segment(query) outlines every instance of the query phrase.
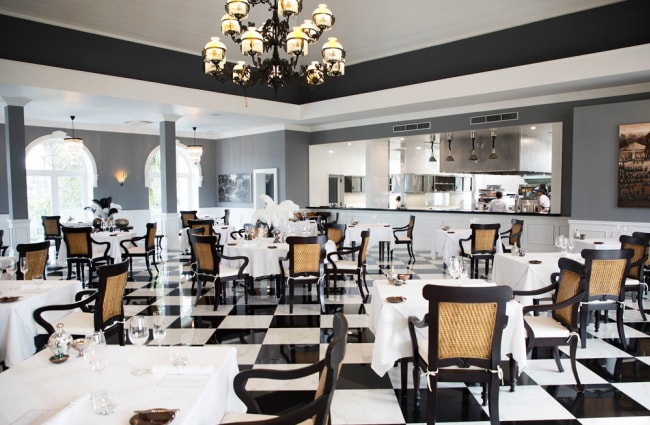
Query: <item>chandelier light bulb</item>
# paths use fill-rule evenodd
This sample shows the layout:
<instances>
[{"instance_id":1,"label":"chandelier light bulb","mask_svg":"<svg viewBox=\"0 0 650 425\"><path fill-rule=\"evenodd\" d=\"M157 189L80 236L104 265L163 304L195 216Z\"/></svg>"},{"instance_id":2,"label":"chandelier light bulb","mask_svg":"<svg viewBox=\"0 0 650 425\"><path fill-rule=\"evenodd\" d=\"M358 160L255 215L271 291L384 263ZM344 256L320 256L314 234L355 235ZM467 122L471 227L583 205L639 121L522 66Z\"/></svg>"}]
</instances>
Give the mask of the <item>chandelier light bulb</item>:
<instances>
[{"instance_id":1,"label":"chandelier light bulb","mask_svg":"<svg viewBox=\"0 0 650 425\"><path fill-rule=\"evenodd\" d=\"M248 14L250 10L250 5L248 0L227 0L226 6L226 10L229 15L240 21L248 17Z\"/></svg>"},{"instance_id":2,"label":"chandelier light bulb","mask_svg":"<svg viewBox=\"0 0 650 425\"><path fill-rule=\"evenodd\" d=\"M331 11L326 4L319 4L312 14L312 20L317 27L324 31L329 30L334 24L335 19Z\"/></svg>"},{"instance_id":3,"label":"chandelier light bulb","mask_svg":"<svg viewBox=\"0 0 650 425\"><path fill-rule=\"evenodd\" d=\"M278 14L287 18L299 14L302 10L302 0L278 0Z\"/></svg>"},{"instance_id":4,"label":"chandelier light bulb","mask_svg":"<svg viewBox=\"0 0 650 425\"><path fill-rule=\"evenodd\" d=\"M223 35L232 36L236 34L240 34L241 30L241 27L238 20L234 18L228 14L224 14L221 20L221 30Z\"/></svg>"}]
</instances>

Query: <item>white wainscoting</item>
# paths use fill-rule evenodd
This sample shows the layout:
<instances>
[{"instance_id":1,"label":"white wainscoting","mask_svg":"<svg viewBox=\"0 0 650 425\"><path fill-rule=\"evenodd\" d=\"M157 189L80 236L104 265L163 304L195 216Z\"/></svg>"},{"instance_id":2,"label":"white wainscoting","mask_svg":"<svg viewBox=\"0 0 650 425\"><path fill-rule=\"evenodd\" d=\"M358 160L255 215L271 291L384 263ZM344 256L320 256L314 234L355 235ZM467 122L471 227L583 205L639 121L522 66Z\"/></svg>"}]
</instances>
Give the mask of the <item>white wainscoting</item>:
<instances>
[{"instance_id":1,"label":"white wainscoting","mask_svg":"<svg viewBox=\"0 0 650 425\"><path fill-rule=\"evenodd\" d=\"M569 219L568 221L570 227L568 235L573 235L576 229L578 230L587 237L596 238L618 238L621 234L626 234L630 235L634 232L643 232L650 233L650 222L630 222L608 221L578 220Z\"/></svg>"}]
</instances>

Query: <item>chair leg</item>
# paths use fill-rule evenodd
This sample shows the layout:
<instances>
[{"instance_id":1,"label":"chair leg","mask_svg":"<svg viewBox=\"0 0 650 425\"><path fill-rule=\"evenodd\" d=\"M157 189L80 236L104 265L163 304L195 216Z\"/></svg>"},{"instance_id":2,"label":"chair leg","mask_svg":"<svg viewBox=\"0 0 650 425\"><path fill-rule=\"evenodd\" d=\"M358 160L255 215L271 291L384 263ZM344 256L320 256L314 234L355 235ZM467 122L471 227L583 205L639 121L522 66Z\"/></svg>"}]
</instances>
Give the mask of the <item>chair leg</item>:
<instances>
[{"instance_id":1,"label":"chair leg","mask_svg":"<svg viewBox=\"0 0 650 425\"><path fill-rule=\"evenodd\" d=\"M559 349L556 345L554 348L553 346L553 356L557 367L559 372L564 372L563 366L562 366L560 358Z\"/></svg>"},{"instance_id":2,"label":"chair leg","mask_svg":"<svg viewBox=\"0 0 650 425\"><path fill-rule=\"evenodd\" d=\"M624 327L623 318L624 310L625 308L623 304L619 304L618 308L617 309L617 325L619 336L620 341L623 348L625 349L627 347L626 336L625 338Z\"/></svg>"},{"instance_id":3,"label":"chair leg","mask_svg":"<svg viewBox=\"0 0 650 425\"><path fill-rule=\"evenodd\" d=\"M589 309L585 304L580 311L580 332L581 348L586 348L587 342L587 328L589 321Z\"/></svg>"},{"instance_id":4,"label":"chair leg","mask_svg":"<svg viewBox=\"0 0 650 425\"><path fill-rule=\"evenodd\" d=\"M643 321L647 321L647 318L644 309L643 300L644 286L645 285L641 284L638 287L638 291L637 298L638 308L641 314Z\"/></svg>"},{"instance_id":5,"label":"chair leg","mask_svg":"<svg viewBox=\"0 0 650 425\"><path fill-rule=\"evenodd\" d=\"M401 396L405 401L407 397L408 379L408 359L403 357L400 361L400 367L401 389Z\"/></svg>"},{"instance_id":6,"label":"chair leg","mask_svg":"<svg viewBox=\"0 0 650 425\"><path fill-rule=\"evenodd\" d=\"M290 314L294 313L293 312L294 292L294 285L293 280L292 280L288 282L289 288L289 296L290 310Z\"/></svg>"},{"instance_id":7,"label":"chair leg","mask_svg":"<svg viewBox=\"0 0 650 425\"><path fill-rule=\"evenodd\" d=\"M203 279L200 277L199 276L196 280L196 296L194 306L197 306L200 298L201 296L203 285Z\"/></svg>"},{"instance_id":8,"label":"chair leg","mask_svg":"<svg viewBox=\"0 0 650 425\"><path fill-rule=\"evenodd\" d=\"M490 425L500 425L499 416L499 380L496 374L491 374L489 384L488 398L489 402Z\"/></svg>"},{"instance_id":9,"label":"chair leg","mask_svg":"<svg viewBox=\"0 0 650 425\"><path fill-rule=\"evenodd\" d=\"M582 384L578 375L576 362L577 344L578 346L577 338L573 335L570 342L570 358L572 370L575 379L578 392L582 393L584 390L584 385Z\"/></svg>"},{"instance_id":10,"label":"chair leg","mask_svg":"<svg viewBox=\"0 0 650 425\"><path fill-rule=\"evenodd\" d=\"M150 267L150 264L148 255L145 255L145 259L146 267L147 271L151 278L152 277L153 277Z\"/></svg>"}]
</instances>

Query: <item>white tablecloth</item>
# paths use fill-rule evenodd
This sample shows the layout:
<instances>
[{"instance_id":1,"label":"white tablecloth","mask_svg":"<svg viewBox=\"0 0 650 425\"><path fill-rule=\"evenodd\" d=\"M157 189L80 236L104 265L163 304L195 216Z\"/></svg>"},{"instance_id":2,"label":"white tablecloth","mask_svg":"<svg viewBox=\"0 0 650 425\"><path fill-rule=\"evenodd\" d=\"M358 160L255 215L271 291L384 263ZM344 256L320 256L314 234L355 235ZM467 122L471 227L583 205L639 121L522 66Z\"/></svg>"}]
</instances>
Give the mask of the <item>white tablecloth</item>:
<instances>
[{"instance_id":1,"label":"white tablecloth","mask_svg":"<svg viewBox=\"0 0 650 425\"><path fill-rule=\"evenodd\" d=\"M550 285L551 282L550 277L552 273L559 272L558 261L561 256L559 253L547 253L529 253L522 257L509 254L499 254L495 255L493 270L493 281L500 285L506 285L510 286L515 290L527 291L541 288ZM518 299L523 305L528 305L532 304L532 297L518 297ZM573 254L568 257L577 261L582 260L578 255ZM538 264L533 264L529 262L532 261L542 261Z\"/></svg>"},{"instance_id":2,"label":"white tablecloth","mask_svg":"<svg viewBox=\"0 0 650 425\"><path fill-rule=\"evenodd\" d=\"M422 290L424 286L430 284L452 286L472 286L495 285L483 280L461 279L457 280L447 279L410 280L404 285L398 287L390 284L385 280L375 280L373 283L369 325L370 329L375 334L371 367L378 375L382 376L391 369L396 361L402 358L412 356L412 348L408 328L408 317L415 316L422 319L428 311L428 302L422 297ZM507 303L506 313L509 317L507 325L503 332L501 351L505 359L507 354L511 354L518 363L520 372L527 366L527 362L525 342L526 334L523 321L522 305L515 301ZM385 300L390 296L405 296L406 300L400 303L391 303ZM426 332L421 332L417 337L423 337L426 341Z\"/></svg>"},{"instance_id":3,"label":"white tablecloth","mask_svg":"<svg viewBox=\"0 0 650 425\"><path fill-rule=\"evenodd\" d=\"M11 260L13 260L17 262L18 258L19 257L13 256L3 256L1 257L0 258L0 272L6 268L9 264Z\"/></svg>"},{"instance_id":4,"label":"white tablecloth","mask_svg":"<svg viewBox=\"0 0 650 425\"><path fill-rule=\"evenodd\" d=\"M355 246L359 246L361 242L361 232L365 230L370 230L369 247L377 246L379 242L391 242L394 240L393 233L393 228L388 224L366 224L361 223L354 225L347 225L344 245L350 247L354 241ZM405 236L404 232L403 236Z\"/></svg>"},{"instance_id":5,"label":"white tablecloth","mask_svg":"<svg viewBox=\"0 0 650 425\"><path fill-rule=\"evenodd\" d=\"M573 248L570 252L576 253L580 253L584 249L608 250L613 249L621 249L621 244L619 240L614 238L586 238L584 239L573 239Z\"/></svg>"},{"instance_id":6,"label":"white tablecloth","mask_svg":"<svg viewBox=\"0 0 650 425\"><path fill-rule=\"evenodd\" d=\"M98 242L110 242L110 247L108 253L108 255L112 257L116 263L121 261L122 255L122 250L119 242L139 236L136 233L131 231L127 232L119 232L97 232L91 234L92 239ZM64 240L62 241L59 254L57 261L57 265L64 267L67 266L67 246ZM103 254L105 246L93 244L93 252L94 256L99 256Z\"/></svg>"},{"instance_id":7,"label":"white tablecloth","mask_svg":"<svg viewBox=\"0 0 650 425\"><path fill-rule=\"evenodd\" d=\"M0 289L2 297L20 296L19 301L0 303L0 360L3 360L8 367L14 367L35 353L34 338L38 332L38 327L32 316L34 310L40 307L53 304L65 304L73 302L75 294L82 289L81 281L75 280L68 281L56 280L46 280L41 283L29 280L23 281L0 280ZM45 317L49 320L53 321L68 314L68 310L58 312L48 312Z\"/></svg>"},{"instance_id":8,"label":"white tablecloth","mask_svg":"<svg viewBox=\"0 0 650 425\"><path fill-rule=\"evenodd\" d=\"M230 233L236 230L234 226L230 225L214 225L213 229L220 235L220 245L226 244L230 239ZM188 233L189 228L184 228L180 233L180 246L182 251L187 251L190 249Z\"/></svg>"},{"instance_id":9,"label":"white tablecloth","mask_svg":"<svg viewBox=\"0 0 650 425\"><path fill-rule=\"evenodd\" d=\"M431 255L432 255L432 258L442 258L445 265L449 265L449 259L453 256L460 256L460 247L459 243L460 239L466 239L471 236L471 229L467 228L463 228L461 229L450 229L446 230L436 229L434 232L434 237ZM471 252L471 241L466 241L463 246L466 253ZM496 245L496 253L502 253L503 251L502 244L499 238Z\"/></svg>"},{"instance_id":10,"label":"white tablecloth","mask_svg":"<svg viewBox=\"0 0 650 425\"><path fill-rule=\"evenodd\" d=\"M139 352L138 347L110 345L109 349L109 365L98 378L83 359L73 354L69 360L60 364L51 364L48 359L51 353L44 351L15 367L0 374L0 387L6 390L0 398L0 423L8 424L21 418L40 416L40 419L20 423L39 423L64 408L71 402L96 389L106 389L118 396L118 406L113 414L106 416L95 414L92 409L90 400L82 401L74 410L66 425L83 424L128 424L135 411L156 408L179 409L174 420L174 425L211 425L219 423L226 411L245 412L245 407L234 393L232 382L238 371L235 348L210 346L186 347L190 352L190 365L212 366L212 373L207 375L154 375L134 376L130 372L138 367L170 364L169 355L179 347L143 347Z\"/></svg>"},{"instance_id":11,"label":"white tablecloth","mask_svg":"<svg viewBox=\"0 0 650 425\"><path fill-rule=\"evenodd\" d=\"M245 240L232 241L224 245L223 253L227 256L245 256L249 258L249 264L245 270L250 276L256 277L276 275L280 273L280 269L278 259L287 255L289 248L288 244L284 243L272 244L273 238L260 238L249 241ZM241 263L238 259L237 261L224 260L229 267L239 267Z\"/></svg>"}]
</instances>

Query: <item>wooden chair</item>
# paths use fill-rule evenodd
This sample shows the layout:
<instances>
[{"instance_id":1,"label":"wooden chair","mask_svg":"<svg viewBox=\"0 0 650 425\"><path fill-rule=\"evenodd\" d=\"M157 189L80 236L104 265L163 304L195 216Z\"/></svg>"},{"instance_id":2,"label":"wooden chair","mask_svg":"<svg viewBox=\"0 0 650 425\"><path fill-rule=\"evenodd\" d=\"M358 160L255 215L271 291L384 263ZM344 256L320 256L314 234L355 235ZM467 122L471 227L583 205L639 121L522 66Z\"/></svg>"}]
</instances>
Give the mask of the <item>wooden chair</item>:
<instances>
[{"instance_id":1,"label":"wooden chair","mask_svg":"<svg viewBox=\"0 0 650 425\"><path fill-rule=\"evenodd\" d=\"M146 267L150 277L154 277L151 271L149 257L151 257L151 262L155 267L157 272L159 271L156 262L156 243L157 223L147 223L145 235L136 237L126 240L120 241L120 245L123 251L122 260L128 259L131 279L133 279L133 258L144 258L146 263ZM139 241L143 241L143 244L139 245Z\"/></svg>"},{"instance_id":2,"label":"wooden chair","mask_svg":"<svg viewBox=\"0 0 650 425\"><path fill-rule=\"evenodd\" d=\"M71 279L72 275L72 266L75 265L76 269L76 275L85 285L85 267L88 266L89 270L89 275L88 284L92 283L93 273L99 265L112 264L115 260L109 256L110 242L100 242L96 241L91 237L92 227L63 227L63 235L67 250L67 262L68 270L67 279ZM101 251L96 256L92 247L96 247Z\"/></svg>"},{"instance_id":3,"label":"wooden chair","mask_svg":"<svg viewBox=\"0 0 650 425\"><path fill-rule=\"evenodd\" d=\"M576 365L576 357L579 335L579 305L586 293L586 282L584 276L584 268L582 264L567 258L560 258L558 262L560 272L551 274L551 284L543 288L529 291L513 291L514 296L535 296L552 292L551 304L525 306L523 310L524 314L524 322L527 332L527 348L529 352L536 347L553 347L553 356L559 372L564 372L560 359L559 346L569 346L571 366L576 383L579 392L584 392L584 386L580 381ZM538 316L538 312L551 312L551 316ZM531 312L536 315L526 315Z\"/></svg>"},{"instance_id":4,"label":"wooden chair","mask_svg":"<svg viewBox=\"0 0 650 425\"><path fill-rule=\"evenodd\" d=\"M293 313L294 291L294 286L296 282L310 285L314 283L319 284L324 275L325 243L328 241L326 235L320 235L316 236L293 236L285 239L289 246L289 251L285 257L279 259L279 264L283 281L282 293L284 293L284 287L289 286L289 295L290 313ZM285 269L284 262L288 260L288 268ZM319 285L319 295L323 287ZM322 303L324 298L319 296Z\"/></svg>"},{"instance_id":5,"label":"wooden chair","mask_svg":"<svg viewBox=\"0 0 650 425\"><path fill-rule=\"evenodd\" d=\"M7 251L9 247L8 245L4 245L3 241L4 231L5 230L0 229L0 256L5 256Z\"/></svg>"},{"instance_id":6,"label":"wooden chair","mask_svg":"<svg viewBox=\"0 0 650 425\"><path fill-rule=\"evenodd\" d=\"M188 228L189 226L189 220L198 220L197 211L193 210L195 211L179 211L181 220L181 227L184 228Z\"/></svg>"},{"instance_id":7,"label":"wooden chair","mask_svg":"<svg viewBox=\"0 0 650 425\"><path fill-rule=\"evenodd\" d=\"M624 287L625 293L631 292L637 299L637 304L643 320L646 321L647 319L644 309L643 300L644 294L647 290L647 285L645 279L645 265L648 260L648 251L650 242L647 238L623 235L618 239L621 243L621 249L631 249L634 253L630 261L629 270L625 280Z\"/></svg>"},{"instance_id":8,"label":"wooden chair","mask_svg":"<svg viewBox=\"0 0 650 425\"><path fill-rule=\"evenodd\" d=\"M46 270L48 258L48 253L50 245L50 241L45 241L33 243L17 245L16 250L19 255L19 264L21 258L27 258L28 270L24 276L19 266L17 267L16 276L17 280L30 280L34 278L46 279Z\"/></svg>"},{"instance_id":9,"label":"wooden chair","mask_svg":"<svg viewBox=\"0 0 650 425\"><path fill-rule=\"evenodd\" d=\"M500 233L500 237L502 241L503 253L510 253L512 250L506 247L508 246L515 246L521 249L521 237L523 233L523 226L524 220L511 219L511 227L509 230ZM503 240L507 240L507 245L503 243Z\"/></svg>"},{"instance_id":10,"label":"wooden chair","mask_svg":"<svg viewBox=\"0 0 650 425\"><path fill-rule=\"evenodd\" d=\"M345 248L338 249L337 251L327 254L327 261L325 269L326 276L325 281L325 295L329 294L329 286L330 278L334 278L334 287L336 288L338 275L352 274L356 276L358 289L363 300L369 293L366 281L366 260L370 233L367 229L361 232L361 245L357 247ZM345 260L344 257L351 255L353 259L355 253L358 260ZM362 286L362 281L366 291L365 297Z\"/></svg>"},{"instance_id":11,"label":"wooden chair","mask_svg":"<svg viewBox=\"0 0 650 425\"><path fill-rule=\"evenodd\" d=\"M649 253L649 257L646 261L644 268L644 272L645 286L644 293L647 297L648 292L648 288L650 284L650 255ZM650 233L646 232L633 232L632 236L636 237L640 237L648 240L650 246ZM1 242L1 236L0 238L0 244ZM650 247L648 251L650 252Z\"/></svg>"},{"instance_id":12,"label":"wooden chair","mask_svg":"<svg viewBox=\"0 0 650 425\"><path fill-rule=\"evenodd\" d=\"M219 235L214 229L214 220L210 219L193 219L188 221L188 227L191 229L199 228L200 227L204 229L203 235Z\"/></svg>"},{"instance_id":13,"label":"wooden chair","mask_svg":"<svg viewBox=\"0 0 650 425\"><path fill-rule=\"evenodd\" d=\"M344 315L339 312L334 315L333 322L333 336L327 347L324 358L316 363L296 369L284 370L255 368L242 371L234 377L234 391L247 407L248 411L246 414L236 413L227 413L221 423L240 423L266 425L290 425L306 423L317 425L328 425L330 421L330 407L339 376L346 349L348 324ZM319 383L313 400L299 407L285 411L279 416L262 415L262 411L253 394L246 390L246 385L250 379L268 379L286 381L307 377L315 374L319 375Z\"/></svg>"},{"instance_id":14,"label":"wooden chair","mask_svg":"<svg viewBox=\"0 0 650 425\"><path fill-rule=\"evenodd\" d=\"M76 302L69 304L51 305L38 308L33 313L34 320L46 331L46 335L37 337L36 342L36 347L39 351L47 342L47 338L55 332L54 326L46 319L48 311L55 311L72 310L69 314L55 322L63 324L66 331L76 337L82 337L96 331L104 331L107 335L117 334L120 346L125 344L123 323L124 319L123 299L128 273L128 262L123 262L110 265L105 265L98 268L99 281L97 290L88 290L80 291L76 296Z\"/></svg>"},{"instance_id":15,"label":"wooden chair","mask_svg":"<svg viewBox=\"0 0 650 425\"><path fill-rule=\"evenodd\" d=\"M401 227L393 228L394 244L396 245L405 244L407 248L410 258L414 260L415 258L412 246L413 238L413 232L415 220L415 216L411 215L409 219L409 223L405 226ZM401 235L401 233L405 233L405 235ZM392 250L391 252L391 260L392 258Z\"/></svg>"},{"instance_id":16,"label":"wooden chair","mask_svg":"<svg viewBox=\"0 0 650 425\"><path fill-rule=\"evenodd\" d=\"M62 240L62 234L60 220L60 216L41 216L42 223L44 231L44 239L48 241L54 241L55 245L56 255L57 259L58 257Z\"/></svg>"},{"instance_id":17,"label":"wooden chair","mask_svg":"<svg viewBox=\"0 0 650 425\"><path fill-rule=\"evenodd\" d=\"M190 234L190 243L196 259L195 271L196 273L196 296L194 305L197 306L203 291L204 283L209 281L213 282L215 293L214 311L218 308L220 296L226 297L226 289L223 283L229 281L243 280L246 282L245 295L245 302L248 303L248 291L252 286L252 280L245 270L249 262L248 256L225 256L218 253L217 248L218 236L212 235L208 235ZM229 267L221 263L221 259L232 260L241 260L241 265L237 268Z\"/></svg>"},{"instance_id":18,"label":"wooden chair","mask_svg":"<svg viewBox=\"0 0 650 425\"><path fill-rule=\"evenodd\" d=\"M617 314L616 319L620 342L624 348L626 344L623 321L625 294L624 283L629 270L630 261L634 253L631 249L615 250L601 250L585 249L580 253L585 260L586 293L580 307L580 335L582 348L586 348L587 336L587 328L591 311L595 311L595 331L598 332L600 319L598 312L604 310L616 310Z\"/></svg>"},{"instance_id":19,"label":"wooden chair","mask_svg":"<svg viewBox=\"0 0 650 425\"><path fill-rule=\"evenodd\" d=\"M333 241L336 245L336 249L340 250L343 248L347 226L346 224L328 223L324 223L323 226L327 239Z\"/></svg>"},{"instance_id":20,"label":"wooden chair","mask_svg":"<svg viewBox=\"0 0 650 425\"><path fill-rule=\"evenodd\" d=\"M437 407L437 382L483 383L487 390L487 396L491 425L499 425L499 388L502 372L500 367L502 332L506 323L506 303L512 299L512 289L507 286L485 287L446 287L427 284L423 289L423 297L429 301L429 309L423 320L416 317L409 317L409 328L413 349L413 377L416 399L419 394L420 368L425 371L428 380L427 413L427 424L435 424ZM428 326L427 341L420 344L416 329Z\"/></svg>"},{"instance_id":21,"label":"wooden chair","mask_svg":"<svg viewBox=\"0 0 650 425\"><path fill-rule=\"evenodd\" d=\"M459 240L460 252L460 256L470 258L470 276L473 278L478 278L478 267L481 260L485 261L485 276L489 274L490 261L493 261L496 250L496 244L499 237L500 224L482 224L474 223L470 225L472 233L468 238ZM466 252L462 242L471 241L471 248L470 252Z\"/></svg>"}]
</instances>

